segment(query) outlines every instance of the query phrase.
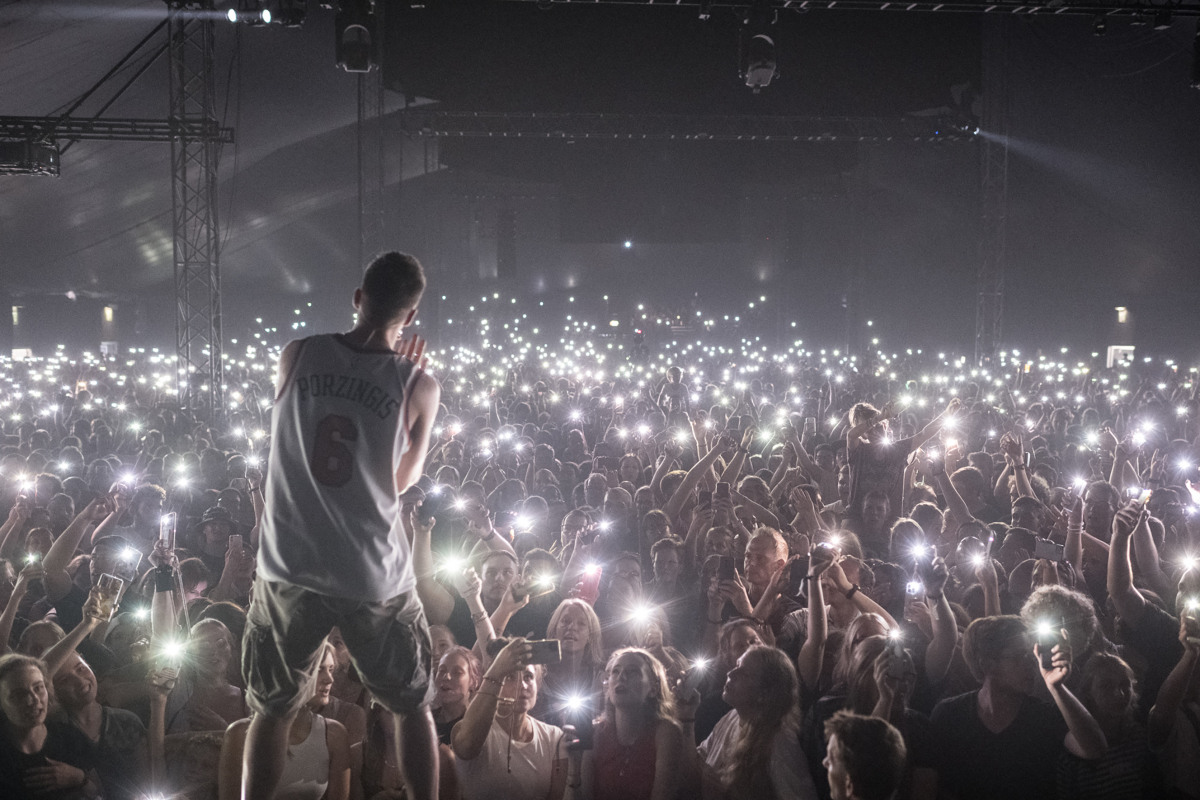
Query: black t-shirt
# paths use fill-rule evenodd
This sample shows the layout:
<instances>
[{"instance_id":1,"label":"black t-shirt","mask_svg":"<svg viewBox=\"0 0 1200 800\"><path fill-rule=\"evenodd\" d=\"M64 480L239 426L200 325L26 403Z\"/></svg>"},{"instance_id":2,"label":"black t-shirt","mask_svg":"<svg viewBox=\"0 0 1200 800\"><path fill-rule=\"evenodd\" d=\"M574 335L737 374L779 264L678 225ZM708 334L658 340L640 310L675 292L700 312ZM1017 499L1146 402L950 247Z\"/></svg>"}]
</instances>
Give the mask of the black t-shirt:
<instances>
[{"instance_id":1,"label":"black t-shirt","mask_svg":"<svg viewBox=\"0 0 1200 800\"><path fill-rule=\"evenodd\" d=\"M100 740L96 744L98 759L98 771L107 791L106 800L132 800L141 796L140 775L138 770L139 756L146 744L146 729L139 717L130 711L105 706L103 712Z\"/></svg>"},{"instance_id":2,"label":"black t-shirt","mask_svg":"<svg viewBox=\"0 0 1200 800\"><path fill-rule=\"evenodd\" d=\"M439 743L450 746L451 742L451 736L453 728L462 718L460 717L446 722L442 722L435 720L435 727Z\"/></svg>"},{"instance_id":3,"label":"black t-shirt","mask_svg":"<svg viewBox=\"0 0 1200 800\"><path fill-rule=\"evenodd\" d=\"M890 443L860 443L849 456L850 496L847 515L855 519L861 518L863 502L867 494L875 490L883 491L889 496L891 515L896 516L902 507L903 472L909 455L913 448L913 438L907 438Z\"/></svg>"},{"instance_id":4,"label":"black t-shirt","mask_svg":"<svg viewBox=\"0 0 1200 800\"><path fill-rule=\"evenodd\" d=\"M979 718L976 691L941 701L934 709L932 719L939 785L963 800L1035 800L1040 797L1049 800L1055 797L1055 772L1068 728L1058 709L1027 696L1014 722L997 734L987 729Z\"/></svg>"},{"instance_id":5,"label":"black t-shirt","mask_svg":"<svg viewBox=\"0 0 1200 800\"><path fill-rule=\"evenodd\" d=\"M53 601L54 607L59 625L67 632L72 631L83 619L83 607L89 597L89 590L72 581L67 592L61 597Z\"/></svg>"},{"instance_id":6,"label":"black t-shirt","mask_svg":"<svg viewBox=\"0 0 1200 800\"><path fill-rule=\"evenodd\" d=\"M100 795L84 790L100 788L96 770L99 760L96 746L78 729L67 723L47 721L47 736L41 752L34 754L22 753L9 741L7 735L0 735L0 798L20 798L35 797L39 800L77 800ZM93 780L89 786L34 795L25 788L24 775L28 769L48 766L48 759L60 762L82 769Z\"/></svg>"},{"instance_id":7,"label":"black t-shirt","mask_svg":"<svg viewBox=\"0 0 1200 800\"><path fill-rule=\"evenodd\" d=\"M542 639L547 638L549 621L557 608L564 598L557 590L541 596L531 599L529 603L514 614L507 625L506 630L497 634L505 636L520 636L530 639Z\"/></svg>"},{"instance_id":8,"label":"black t-shirt","mask_svg":"<svg viewBox=\"0 0 1200 800\"><path fill-rule=\"evenodd\" d=\"M1124 643L1138 652L1146 661L1147 665L1140 689L1139 709L1144 717L1152 708L1162 684L1183 655L1182 646L1178 640L1179 620L1153 604L1147 603L1146 609L1136 626L1125 625L1123 635Z\"/></svg>"},{"instance_id":9,"label":"black t-shirt","mask_svg":"<svg viewBox=\"0 0 1200 800\"><path fill-rule=\"evenodd\" d=\"M465 600L455 593L452 612L446 624L454 636L458 644L467 648L472 648L477 641L474 624L471 619L471 613Z\"/></svg>"}]
</instances>

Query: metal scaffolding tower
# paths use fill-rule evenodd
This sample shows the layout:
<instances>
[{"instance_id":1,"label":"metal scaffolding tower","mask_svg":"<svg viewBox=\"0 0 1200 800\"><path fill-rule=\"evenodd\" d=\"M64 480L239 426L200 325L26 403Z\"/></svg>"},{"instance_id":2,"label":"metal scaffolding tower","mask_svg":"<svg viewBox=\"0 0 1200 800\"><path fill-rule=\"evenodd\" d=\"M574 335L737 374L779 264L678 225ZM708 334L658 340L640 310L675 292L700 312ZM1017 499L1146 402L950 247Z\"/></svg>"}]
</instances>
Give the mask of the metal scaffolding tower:
<instances>
[{"instance_id":1,"label":"metal scaffolding tower","mask_svg":"<svg viewBox=\"0 0 1200 800\"><path fill-rule=\"evenodd\" d=\"M1008 20L1003 17L984 17L981 21L983 26L982 69L983 105L981 120L980 152L981 186L981 221L979 263L977 275L977 309L975 347L975 362L981 365L993 359L1000 344L1002 332L1006 234L1008 157L1007 108L1008 103L1007 70L1007 54Z\"/></svg>"},{"instance_id":2,"label":"metal scaffolding tower","mask_svg":"<svg viewBox=\"0 0 1200 800\"><path fill-rule=\"evenodd\" d=\"M169 122L180 132L172 141L172 190L177 348L177 382L181 406L198 411L206 408L214 417L223 413L223 383L219 247L216 191L218 144L214 137L190 135L190 125L211 130L218 129L215 108L213 0L176 0L168 5L168 27L170 71L170 99Z\"/></svg>"},{"instance_id":3,"label":"metal scaffolding tower","mask_svg":"<svg viewBox=\"0 0 1200 800\"><path fill-rule=\"evenodd\" d=\"M363 22L371 27L372 54L368 70L357 73L357 123L356 128L358 212L358 250L357 269L361 270L369 258L383 249L385 228L384 195L386 159L386 142L384 122L385 90L381 65L383 49L385 3L379 2L369 5L371 10Z\"/></svg>"}]
</instances>

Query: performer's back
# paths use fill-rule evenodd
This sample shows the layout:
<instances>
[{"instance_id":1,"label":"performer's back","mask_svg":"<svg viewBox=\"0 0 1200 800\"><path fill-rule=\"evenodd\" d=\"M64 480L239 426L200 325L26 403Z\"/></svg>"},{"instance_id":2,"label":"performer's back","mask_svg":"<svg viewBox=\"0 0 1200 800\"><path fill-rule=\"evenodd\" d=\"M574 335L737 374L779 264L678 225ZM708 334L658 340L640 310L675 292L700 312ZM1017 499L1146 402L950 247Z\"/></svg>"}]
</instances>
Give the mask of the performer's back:
<instances>
[{"instance_id":1,"label":"performer's back","mask_svg":"<svg viewBox=\"0 0 1200 800\"><path fill-rule=\"evenodd\" d=\"M264 515L261 526L258 572L264 580L289 582L324 595L374 601L387 599L415 587L407 539L401 529L394 469L408 446L408 396L416 371L411 362L390 351L359 349L339 335L319 335L302 340L284 385L280 387L272 422L272 452L267 472Z\"/></svg>"}]
</instances>

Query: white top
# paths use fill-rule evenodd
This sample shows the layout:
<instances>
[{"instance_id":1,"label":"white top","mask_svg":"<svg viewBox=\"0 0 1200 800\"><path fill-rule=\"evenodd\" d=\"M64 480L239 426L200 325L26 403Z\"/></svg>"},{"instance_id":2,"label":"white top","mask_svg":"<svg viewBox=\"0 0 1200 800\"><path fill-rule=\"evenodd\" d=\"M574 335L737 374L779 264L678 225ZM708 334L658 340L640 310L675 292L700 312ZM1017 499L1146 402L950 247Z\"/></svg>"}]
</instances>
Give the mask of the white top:
<instances>
[{"instance_id":1,"label":"white top","mask_svg":"<svg viewBox=\"0 0 1200 800\"><path fill-rule=\"evenodd\" d=\"M328 748L325 718L318 714L312 714L313 721L309 735L300 745L289 745L286 763L275 796L276 800L320 800L326 792L329 784L330 753Z\"/></svg>"},{"instance_id":2,"label":"white top","mask_svg":"<svg viewBox=\"0 0 1200 800\"><path fill-rule=\"evenodd\" d=\"M272 418L272 447L267 474L257 574L267 581L285 581L325 595L367 601L383 601L415 587L408 541L401 526L395 471L408 446L408 398L416 372L410 362L393 353L357 349L335 334L304 338L285 385L280 387Z\"/></svg>"},{"instance_id":3,"label":"white top","mask_svg":"<svg viewBox=\"0 0 1200 800\"><path fill-rule=\"evenodd\" d=\"M814 800L818 797L806 760L795 731L786 725L775 735L770 763L770 777L776 800ZM717 768L720 764L721 755L727 747L732 747L740 724L740 719L736 710L730 710L717 724L708 738L698 746L698 751L701 757L710 767Z\"/></svg>"},{"instance_id":4,"label":"white top","mask_svg":"<svg viewBox=\"0 0 1200 800\"><path fill-rule=\"evenodd\" d=\"M463 800L544 800L550 792L554 761L558 758L566 759L565 747L561 747L563 731L559 728L528 717L533 726L533 740L526 743L513 740L511 744L511 761L509 757L509 736L498 720L494 721L479 755L473 760L456 759L455 766Z\"/></svg>"}]
</instances>

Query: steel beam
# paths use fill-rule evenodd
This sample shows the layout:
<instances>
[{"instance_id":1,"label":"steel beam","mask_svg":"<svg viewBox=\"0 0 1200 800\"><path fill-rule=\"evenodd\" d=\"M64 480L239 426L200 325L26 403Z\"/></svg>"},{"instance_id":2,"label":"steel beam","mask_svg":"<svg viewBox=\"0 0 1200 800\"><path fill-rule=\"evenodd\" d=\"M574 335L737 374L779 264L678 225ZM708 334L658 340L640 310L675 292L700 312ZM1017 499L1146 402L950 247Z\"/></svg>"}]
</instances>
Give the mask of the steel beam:
<instances>
[{"instance_id":1,"label":"steel beam","mask_svg":"<svg viewBox=\"0 0 1200 800\"><path fill-rule=\"evenodd\" d=\"M211 136L192 136L185 134L172 139L172 183L177 345L177 383L181 406L216 417L223 415L223 380L219 248L216 189L217 169L217 141ZM179 131L218 131L216 120L212 15L188 13L195 9L212 12L212 0L188 3L186 9L176 2L168 6L168 25L170 68L170 101L169 124Z\"/></svg>"}]
</instances>

